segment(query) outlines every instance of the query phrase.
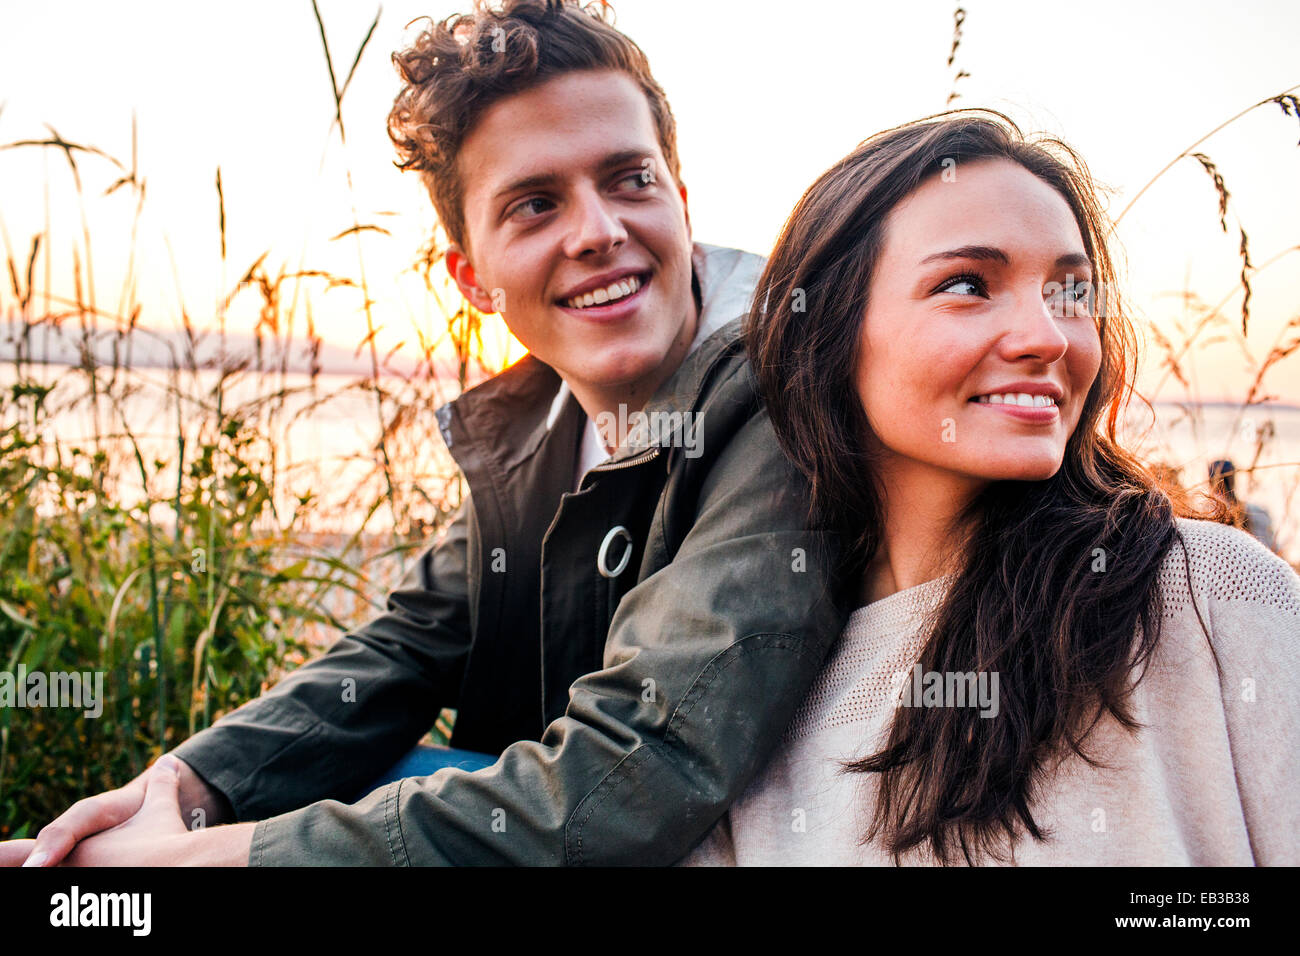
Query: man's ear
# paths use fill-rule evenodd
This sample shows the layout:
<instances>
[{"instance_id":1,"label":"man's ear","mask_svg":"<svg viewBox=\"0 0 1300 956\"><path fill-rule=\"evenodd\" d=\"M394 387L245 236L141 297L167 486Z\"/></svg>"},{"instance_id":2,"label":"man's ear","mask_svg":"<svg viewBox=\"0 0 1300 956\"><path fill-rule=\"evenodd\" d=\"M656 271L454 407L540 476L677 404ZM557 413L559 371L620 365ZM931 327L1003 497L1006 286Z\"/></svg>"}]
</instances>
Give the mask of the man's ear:
<instances>
[{"instance_id":1,"label":"man's ear","mask_svg":"<svg viewBox=\"0 0 1300 956\"><path fill-rule=\"evenodd\" d=\"M445 263L449 274L466 300L478 311L485 314L491 314L498 311L490 293L481 287L474 269L467 256L458 244L452 243L445 254Z\"/></svg>"},{"instance_id":2,"label":"man's ear","mask_svg":"<svg viewBox=\"0 0 1300 956\"><path fill-rule=\"evenodd\" d=\"M684 185L679 185L679 193L681 197L685 214L688 236L691 235L691 229L689 213L689 208L687 196L687 187Z\"/></svg>"}]
</instances>

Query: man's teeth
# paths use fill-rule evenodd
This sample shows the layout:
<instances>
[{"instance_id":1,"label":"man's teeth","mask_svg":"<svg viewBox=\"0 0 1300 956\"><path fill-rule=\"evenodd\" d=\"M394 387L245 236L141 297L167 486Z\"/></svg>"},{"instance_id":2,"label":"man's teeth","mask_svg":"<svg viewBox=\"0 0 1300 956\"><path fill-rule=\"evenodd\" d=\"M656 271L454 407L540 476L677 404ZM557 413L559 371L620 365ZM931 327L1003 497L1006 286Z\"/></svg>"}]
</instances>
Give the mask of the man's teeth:
<instances>
[{"instance_id":1,"label":"man's teeth","mask_svg":"<svg viewBox=\"0 0 1300 956\"><path fill-rule=\"evenodd\" d=\"M598 304L606 304L617 301L633 294L641 287L641 280L635 276L630 276L603 288L599 289L565 300L564 304L571 308L586 308Z\"/></svg>"},{"instance_id":2,"label":"man's teeth","mask_svg":"<svg viewBox=\"0 0 1300 956\"><path fill-rule=\"evenodd\" d=\"M1017 405L1021 407L1043 407L1056 406L1056 401L1049 395L1033 395L1025 393L1005 393L977 396L976 401L984 404L1005 405Z\"/></svg>"}]
</instances>

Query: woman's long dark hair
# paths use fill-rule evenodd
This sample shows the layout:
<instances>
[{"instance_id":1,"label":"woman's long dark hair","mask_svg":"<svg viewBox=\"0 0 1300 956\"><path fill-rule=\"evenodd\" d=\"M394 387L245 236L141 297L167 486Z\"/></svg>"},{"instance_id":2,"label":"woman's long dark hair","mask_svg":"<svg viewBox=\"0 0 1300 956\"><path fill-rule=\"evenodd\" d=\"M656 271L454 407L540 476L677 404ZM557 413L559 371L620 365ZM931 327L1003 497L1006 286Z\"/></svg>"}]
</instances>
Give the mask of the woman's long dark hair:
<instances>
[{"instance_id":1,"label":"woman's long dark hair","mask_svg":"<svg viewBox=\"0 0 1300 956\"><path fill-rule=\"evenodd\" d=\"M1022 832L1046 839L1030 810L1034 792L1058 759L1074 753L1091 763L1082 742L1106 712L1131 731L1139 728L1125 701L1158 640L1161 609L1156 573L1177 535L1174 515L1186 512L1161 490L1149 471L1115 441L1117 420L1132 391L1137 342L1116 291L1114 266L1106 241L1108 226L1085 165L1064 143L1050 139L1028 140L1007 116L984 110L943 114L876 135L822 175L794 208L760 281L745 341L783 451L810 480L814 515L840 530L845 545L837 578L857 582L879 547L884 513L870 448L871 430L854 385L869 289L890 211L932 175L974 159L999 158L1017 163L1057 190L1071 208L1094 268L1102 359L1059 471L1046 481L993 481L966 511L954 583L932 616L920 665L924 671L999 673L999 716L985 719L975 707L899 707L885 749L845 767L881 775L874 816L863 841L879 838L895 858L928 842L940 862L1006 857Z\"/></svg>"}]
</instances>

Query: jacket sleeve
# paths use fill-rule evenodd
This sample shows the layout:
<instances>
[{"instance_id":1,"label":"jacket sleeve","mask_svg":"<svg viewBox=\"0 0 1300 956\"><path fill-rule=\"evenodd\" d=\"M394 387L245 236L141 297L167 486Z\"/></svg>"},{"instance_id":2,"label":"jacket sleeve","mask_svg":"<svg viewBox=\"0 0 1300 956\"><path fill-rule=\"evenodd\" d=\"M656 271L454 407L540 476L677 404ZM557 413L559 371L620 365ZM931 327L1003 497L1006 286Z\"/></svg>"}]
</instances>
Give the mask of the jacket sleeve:
<instances>
[{"instance_id":1,"label":"jacket sleeve","mask_svg":"<svg viewBox=\"0 0 1300 956\"><path fill-rule=\"evenodd\" d=\"M328 800L258 823L249 853L251 865L668 864L687 854L741 792L777 744L845 619L828 592L828 542L805 528L806 498L780 452L765 411L753 414L730 439L701 484L693 522L671 561L625 594L611 623L602 668L573 683L567 712L548 727L541 740L511 744L492 767L474 772L445 768L430 776L395 781L351 805Z\"/></svg>"},{"instance_id":2,"label":"jacket sleeve","mask_svg":"<svg viewBox=\"0 0 1300 956\"><path fill-rule=\"evenodd\" d=\"M292 672L268 691L187 740L172 751L228 799L239 821L257 820L303 806L326 797L352 798L414 745L433 724L441 707L454 707L471 640L468 600L469 538L474 515L468 497L438 541L425 551L387 599L386 613L340 638L326 653Z\"/></svg>"}]
</instances>

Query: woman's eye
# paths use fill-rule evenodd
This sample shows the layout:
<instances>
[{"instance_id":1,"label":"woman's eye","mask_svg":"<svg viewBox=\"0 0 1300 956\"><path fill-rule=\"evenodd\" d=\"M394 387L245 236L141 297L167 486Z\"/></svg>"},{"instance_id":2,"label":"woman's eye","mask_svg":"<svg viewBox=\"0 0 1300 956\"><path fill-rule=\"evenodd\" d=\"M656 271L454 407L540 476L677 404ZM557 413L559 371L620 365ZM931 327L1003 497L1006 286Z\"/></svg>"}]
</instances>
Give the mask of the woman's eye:
<instances>
[{"instance_id":1,"label":"woman's eye","mask_svg":"<svg viewBox=\"0 0 1300 956\"><path fill-rule=\"evenodd\" d=\"M550 206L550 201L539 197L533 197L522 202L512 208L508 214L508 218L525 220L533 218L547 211Z\"/></svg>"},{"instance_id":2,"label":"woman's eye","mask_svg":"<svg viewBox=\"0 0 1300 956\"><path fill-rule=\"evenodd\" d=\"M1054 299L1059 297L1064 316L1071 316L1082 313L1087 314L1092 307L1093 295L1093 287L1089 281L1080 281L1062 285L1053 282L1049 287Z\"/></svg>"},{"instance_id":3,"label":"woman's eye","mask_svg":"<svg viewBox=\"0 0 1300 956\"><path fill-rule=\"evenodd\" d=\"M1068 287L1064 290L1066 297L1077 303L1086 303L1090 300L1091 285L1085 282L1083 283L1076 283Z\"/></svg>"},{"instance_id":4,"label":"woman's eye","mask_svg":"<svg viewBox=\"0 0 1300 956\"><path fill-rule=\"evenodd\" d=\"M974 275L963 275L949 279L935 291L940 292L952 292L957 294L985 296L985 285L982 278Z\"/></svg>"}]
</instances>

